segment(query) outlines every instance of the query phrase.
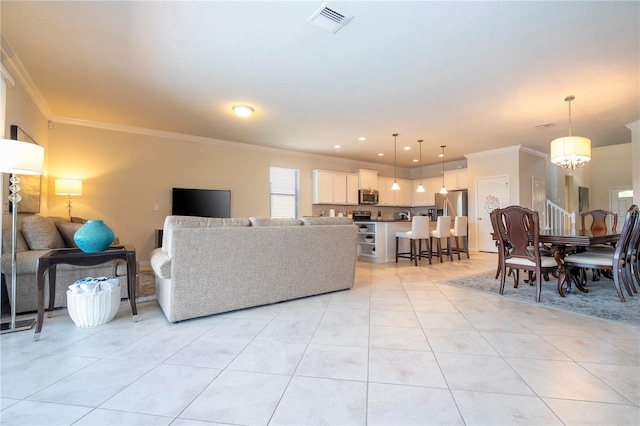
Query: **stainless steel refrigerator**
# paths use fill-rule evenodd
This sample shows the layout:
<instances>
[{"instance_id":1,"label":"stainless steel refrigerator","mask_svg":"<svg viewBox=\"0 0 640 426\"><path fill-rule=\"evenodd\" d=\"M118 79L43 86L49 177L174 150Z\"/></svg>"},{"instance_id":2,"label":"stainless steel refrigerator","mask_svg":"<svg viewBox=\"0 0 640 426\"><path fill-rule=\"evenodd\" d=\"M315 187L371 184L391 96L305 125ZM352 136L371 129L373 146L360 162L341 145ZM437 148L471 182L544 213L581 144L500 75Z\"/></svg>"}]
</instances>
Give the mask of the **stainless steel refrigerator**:
<instances>
[{"instance_id":1,"label":"stainless steel refrigerator","mask_svg":"<svg viewBox=\"0 0 640 426\"><path fill-rule=\"evenodd\" d=\"M435 194L435 204L436 214L439 216L449 216L453 218L456 216L468 216L468 191L466 190L450 191L444 195L438 193Z\"/></svg>"}]
</instances>

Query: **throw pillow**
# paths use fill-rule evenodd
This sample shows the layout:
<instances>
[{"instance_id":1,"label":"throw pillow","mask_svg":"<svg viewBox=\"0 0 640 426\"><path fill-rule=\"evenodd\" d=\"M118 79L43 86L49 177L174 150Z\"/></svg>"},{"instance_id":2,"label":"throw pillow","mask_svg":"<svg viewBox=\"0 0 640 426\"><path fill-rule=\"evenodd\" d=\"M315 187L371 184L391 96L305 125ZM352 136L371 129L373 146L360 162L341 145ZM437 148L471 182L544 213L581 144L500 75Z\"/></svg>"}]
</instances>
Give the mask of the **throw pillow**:
<instances>
[{"instance_id":1,"label":"throw pillow","mask_svg":"<svg viewBox=\"0 0 640 426\"><path fill-rule=\"evenodd\" d=\"M2 229L2 246L1 253L11 252L12 244L12 229ZM21 252L30 250L20 230L18 230L16 234L17 238L16 245L16 252Z\"/></svg>"},{"instance_id":2,"label":"throw pillow","mask_svg":"<svg viewBox=\"0 0 640 426\"><path fill-rule=\"evenodd\" d=\"M348 225L353 224L352 219L347 217L303 217L302 221L304 225Z\"/></svg>"},{"instance_id":3,"label":"throw pillow","mask_svg":"<svg viewBox=\"0 0 640 426\"><path fill-rule=\"evenodd\" d=\"M73 238L75 233L79 228L84 225L80 223L60 222L56 222L55 225L57 229L62 237L66 247L78 248Z\"/></svg>"},{"instance_id":4,"label":"throw pillow","mask_svg":"<svg viewBox=\"0 0 640 426\"><path fill-rule=\"evenodd\" d=\"M298 226L302 225L302 221L300 219L288 218L262 218L250 217L251 226L255 227L264 226Z\"/></svg>"},{"instance_id":5,"label":"throw pillow","mask_svg":"<svg viewBox=\"0 0 640 426\"><path fill-rule=\"evenodd\" d=\"M32 215L24 218L22 224L22 233L28 245L31 250L40 250L60 248L65 248L65 243L57 229L54 221L48 218L36 215Z\"/></svg>"}]
</instances>

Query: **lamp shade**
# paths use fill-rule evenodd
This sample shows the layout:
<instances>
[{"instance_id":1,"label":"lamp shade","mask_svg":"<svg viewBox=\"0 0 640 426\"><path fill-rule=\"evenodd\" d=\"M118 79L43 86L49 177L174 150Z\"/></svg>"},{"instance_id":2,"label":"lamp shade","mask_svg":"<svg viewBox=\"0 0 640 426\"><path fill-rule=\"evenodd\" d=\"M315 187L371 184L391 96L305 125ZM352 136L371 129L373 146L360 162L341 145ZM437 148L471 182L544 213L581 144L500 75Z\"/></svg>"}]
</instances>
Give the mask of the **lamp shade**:
<instances>
[{"instance_id":1,"label":"lamp shade","mask_svg":"<svg viewBox=\"0 0 640 426\"><path fill-rule=\"evenodd\" d=\"M44 163L44 148L36 144L8 139L0 139L0 172L21 174L28 175L38 175L42 174Z\"/></svg>"},{"instance_id":2,"label":"lamp shade","mask_svg":"<svg viewBox=\"0 0 640 426\"><path fill-rule=\"evenodd\" d=\"M72 179L55 179L55 193L58 195L78 196L82 195L82 180Z\"/></svg>"},{"instance_id":3,"label":"lamp shade","mask_svg":"<svg viewBox=\"0 0 640 426\"><path fill-rule=\"evenodd\" d=\"M550 152L551 154L551 162L565 168L569 168L574 169L583 165L591 160L591 140L585 137L573 136L568 136L555 139L551 142Z\"/></svg>"}]
</instances>

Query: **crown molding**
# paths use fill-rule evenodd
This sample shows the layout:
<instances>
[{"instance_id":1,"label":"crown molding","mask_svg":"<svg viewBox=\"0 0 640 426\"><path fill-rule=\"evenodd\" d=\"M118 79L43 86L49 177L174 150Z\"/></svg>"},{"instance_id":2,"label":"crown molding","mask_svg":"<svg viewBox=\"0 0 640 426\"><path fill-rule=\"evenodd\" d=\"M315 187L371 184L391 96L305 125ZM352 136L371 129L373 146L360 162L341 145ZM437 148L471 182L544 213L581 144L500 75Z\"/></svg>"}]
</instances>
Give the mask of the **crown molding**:
<instances>
[{"instance_id":1,"label":"crown molding","mask_svg":"<svg viewBox=\"0 0 640 426\"><path fill-rule=\"evenodd\" d=\"M99 129L161 138L178 140L188 142L201 143L234 148L292 156L302 158L331 159L331 161L340 162L347 164L360 164L355 168L373 168L380 167L380 164L311 153L282 148L278 148L260 145L237 142L167 131L110 123L66 117L53 116L50 120L50 123L57 124L61 124Z\"/></svg>"},{"instance_id":2,"label":"crown molding","mask_svg":"<svg viewBox=\"0 0 640 426\"><path fill-rule=\"evenodd\" d=\"M15 55L6 39L2 35L1 39L0 48L2 63L2 73L4 77L5 67L8 73L14 78L12 87L15 87L16 81L24 86L26 92L36 105L46 119L50 119L53 115L51 110L19 58Z\"/></svg>"},{"instance_id":3,"label":"crown molding","mask_svg":"<svg viewBox=\"0 0 640 426\"><path fill-rule=\"evenodd\" d=\"M529 148L523 147L521 144L512 146L490 150L473 153L469 154L465 154L464 157L468 159L471 158L478 158L496 155L507 153L516 152L524 152L544 158L549 158L548 154L543 153Z\"/></svg>"}]
</instances>

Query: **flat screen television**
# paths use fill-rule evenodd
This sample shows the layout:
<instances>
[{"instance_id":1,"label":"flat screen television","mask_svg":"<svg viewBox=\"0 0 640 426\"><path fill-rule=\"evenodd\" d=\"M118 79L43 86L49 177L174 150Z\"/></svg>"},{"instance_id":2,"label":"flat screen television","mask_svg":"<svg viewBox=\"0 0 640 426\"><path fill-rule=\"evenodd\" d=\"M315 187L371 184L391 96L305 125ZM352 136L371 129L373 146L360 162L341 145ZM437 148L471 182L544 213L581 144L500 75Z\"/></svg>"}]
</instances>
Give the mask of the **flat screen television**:
<instances>
[{"instance_id":1,"label":"flat screen television","mask_svg":"<svg viewBox=\"0 0 640 426\"><path fill-rule=\"evenodd\" d=\"M230 218L230 195L231 191L226 190L198 189L176 188L172 188L172 215L196 216L220 218Z\"/></svg>"}]
</instances>

